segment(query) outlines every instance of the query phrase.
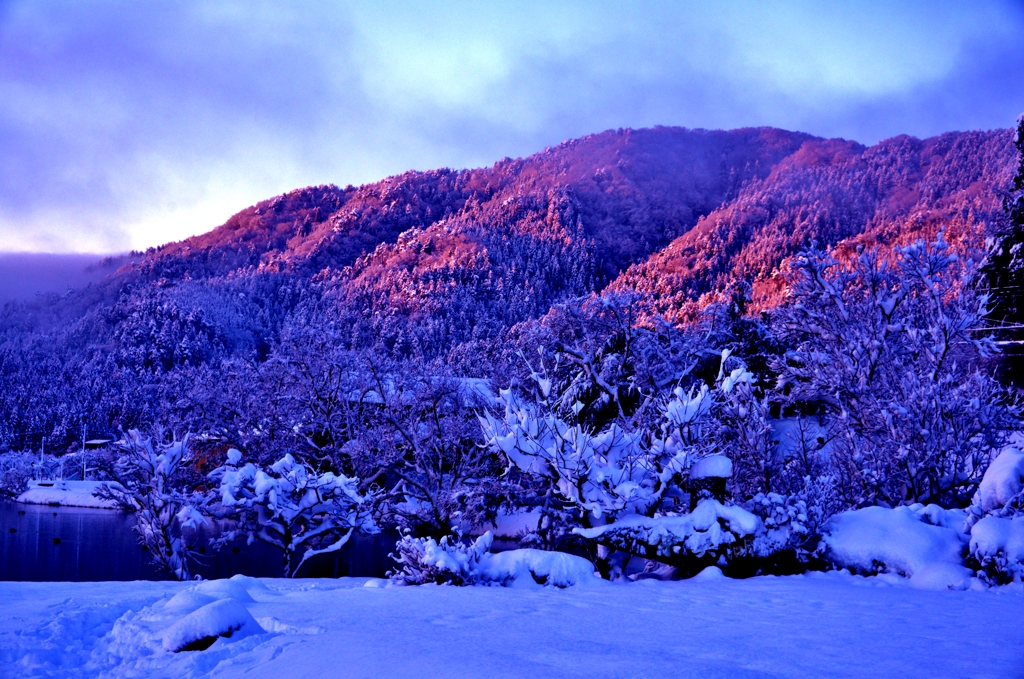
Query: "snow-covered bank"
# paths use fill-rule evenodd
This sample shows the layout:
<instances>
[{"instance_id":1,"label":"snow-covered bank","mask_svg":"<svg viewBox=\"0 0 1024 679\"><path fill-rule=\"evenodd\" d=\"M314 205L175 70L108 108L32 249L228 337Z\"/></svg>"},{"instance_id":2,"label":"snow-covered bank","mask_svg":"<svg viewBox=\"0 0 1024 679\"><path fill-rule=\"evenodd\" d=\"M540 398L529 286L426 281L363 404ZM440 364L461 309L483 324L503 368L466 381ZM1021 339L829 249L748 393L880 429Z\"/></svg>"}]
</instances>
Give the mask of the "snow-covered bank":
<instances>
[{"instance_id":1,"label":"snow-covered bank","mask_svg":"<svg viewBox=\"0 0 1024 679\"><path fill-rule=\"evenodd\" d=\"M288 677L627 677L690 676L713 677L794 677L1009 678L1024 674L1024 596L1019 585L988 591L921 591L888 579L829 573L784 578L766 577L740 581L718 578L555 589L384 587L382 582L359 579L282 581L242 578L198 584L162 582L104 583L0 583L0 664L4 677L241 676ZM208 650L176 653L165 650L199 635L216 635L218 624L239 628L228 638L217 637Z\"/></svg>"},{"instance_id":2,"label":"snow-covered bank","mask_svg":"<svg viewBox=\"0 0 1024 679\"><path fill-rule=\"evenodd\" d=\"M28 488L16 498L18 502L30 504L39 504L97 508L109 508L116 509L117 505L111 500L97 498L92 494L105 482L97 481L45 480L33 480L28 482Z\"/></svg>"}]
</instances>

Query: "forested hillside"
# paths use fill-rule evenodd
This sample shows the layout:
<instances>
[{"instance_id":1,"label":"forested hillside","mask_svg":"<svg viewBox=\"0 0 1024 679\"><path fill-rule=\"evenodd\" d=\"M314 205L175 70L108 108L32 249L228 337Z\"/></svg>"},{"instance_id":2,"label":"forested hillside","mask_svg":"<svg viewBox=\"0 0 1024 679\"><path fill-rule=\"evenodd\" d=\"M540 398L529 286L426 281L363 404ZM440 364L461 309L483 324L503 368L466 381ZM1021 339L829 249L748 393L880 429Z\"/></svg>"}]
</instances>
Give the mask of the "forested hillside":
<instances>
[{"instance_id":1,"label":"forested hillside","mask_svg":"<svg viewBox=\"0 0 1024 679\"><path fill-rule=\"evenodd\" d=\"M769 176L746 183L735 199L725 202L670 245L644 261L633 265L610 285L610 290L640 292L650 311L674 320L690 318L738 280L753 282L753 300L760 309L775 307L782 299L782 282L778 274L781 261L815 240L825 248L846 240L846 247L905 244L920 238L932 238L943 229L948 240L978 252L1004 217L1002 198L1011 181L1016 156L1007 132L972 132L947 134L923 141L907 137L891 139L870 148L839 140L811 140L775 166Z\"/></svg>"},{"instance_id":2,"label":"forested hillside","mask_svg":"<svg viewBox=\"0 0 1024 679\"><path fill-rule=\"evenodd\" d=\"M107 432L157 421L183 397L198 370L219 371L240 363L257 367L305 342L324 342L396 361L437 359L462 376L489 377L496 353L508 357L556 303L602 291L633 294L637 320L693 321L711 302L727 300L739 281L752 283L752 310L770 309L782 299L782 261L813 241L823 246L906 243L944 228L954 247L979 247L1002 220L1001 197L1011 180L1016 158L1009 131L952 133L924 141L900 136L871 147L768 128L716 131L659 128L611 131L569 141L525 159L503 159L490 168L410 172L362 187L311 186L248 207L209 233L138 254L117 273L85 289L6 306L0 324L0 448L38 448L44 435L56 450L71 446L82 430Z\"/></svg>"}]
</instances>

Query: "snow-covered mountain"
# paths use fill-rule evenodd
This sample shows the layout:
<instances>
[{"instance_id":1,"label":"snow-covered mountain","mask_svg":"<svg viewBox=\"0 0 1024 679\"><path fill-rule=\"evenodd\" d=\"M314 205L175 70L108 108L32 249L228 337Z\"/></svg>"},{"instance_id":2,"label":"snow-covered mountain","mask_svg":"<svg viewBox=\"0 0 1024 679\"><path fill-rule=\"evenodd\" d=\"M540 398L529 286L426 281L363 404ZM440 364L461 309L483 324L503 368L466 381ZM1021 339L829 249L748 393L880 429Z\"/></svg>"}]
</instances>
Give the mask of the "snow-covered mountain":
<instances>
[{"instance_id":1,"label":"snow-covered mountain","mask_svg":"<svg viewBox=\"0 0 1024 679\"><path fill-rule=\"evenodd\" d=\"M242 355L259 361L273 351L286 324L332 323L354 347L372 347L401 355L458 356L466 364L518 324L542 317L561 299L604 291L635 293L641 313L682 322L744 280L752 283L754 308L770 308L782 297L778 270L785 258L813 240L826 247L900 243L944 229L953 245L980 246L1002 220L1001 198L1012 177L1016 157L1009 130L951 133L925 140L899 136L873 146L768 128L716 131L660 128L641 130L612 130L563 143L524 159L502 159L489 168L410 172L360 187L309 186L248 207L211 232L137 254L111 276L71 293L7 305L0 327L0 438L13 447L44 431L59 440L85 418L102 428L131 424L145 399L144 386L168 371Z\"/></svg>"}]
</instances>

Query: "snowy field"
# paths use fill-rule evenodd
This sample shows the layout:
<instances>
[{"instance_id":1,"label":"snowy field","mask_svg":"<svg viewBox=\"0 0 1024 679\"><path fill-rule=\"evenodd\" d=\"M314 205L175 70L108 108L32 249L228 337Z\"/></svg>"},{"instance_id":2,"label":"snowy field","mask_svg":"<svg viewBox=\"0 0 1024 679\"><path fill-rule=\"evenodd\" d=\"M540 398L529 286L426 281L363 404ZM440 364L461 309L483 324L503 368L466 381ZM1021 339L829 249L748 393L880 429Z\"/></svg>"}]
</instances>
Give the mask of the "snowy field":
<instances>
[{"instance_id":1,"label":"snowy field","mask_svg":"<svg viewBox=\"0 0 1024 679\"><path fill-rule=\"evenodd\" d=\"M897 580L828 573L785 578L765 577L739 581L718 577L676 582L648 581L566 588L394 587L363 579L283 581L242 578L197 584L169 582L97 583L0 583L0 674L4 677L418 677L700 677L704 678L805 677L994 678L1024 677L1024 595L1019 584L988 591L921 591ZM175 653L165 650L212 631L220 624L238 628L230 638L219 638L207 650Z\"/></svg>"}]
</instances>

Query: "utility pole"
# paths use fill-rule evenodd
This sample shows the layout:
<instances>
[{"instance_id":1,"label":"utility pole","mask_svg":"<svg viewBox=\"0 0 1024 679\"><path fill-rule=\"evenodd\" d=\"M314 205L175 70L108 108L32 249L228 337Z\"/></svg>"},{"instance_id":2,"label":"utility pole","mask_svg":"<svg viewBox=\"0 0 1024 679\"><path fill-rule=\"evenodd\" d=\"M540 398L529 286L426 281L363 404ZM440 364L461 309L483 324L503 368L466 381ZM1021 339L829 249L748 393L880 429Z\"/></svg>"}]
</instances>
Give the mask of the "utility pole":
<instances>
[{"instance_id":1,"label":"utility pole","mask_svg":"<svg viewBox=\"0 0 1024 679\"><path fill-rule=\"evenodd\" d=\"M82 481L86 481L86 427L83 419L82 426Z\"/></svg>"}]
</instances>

